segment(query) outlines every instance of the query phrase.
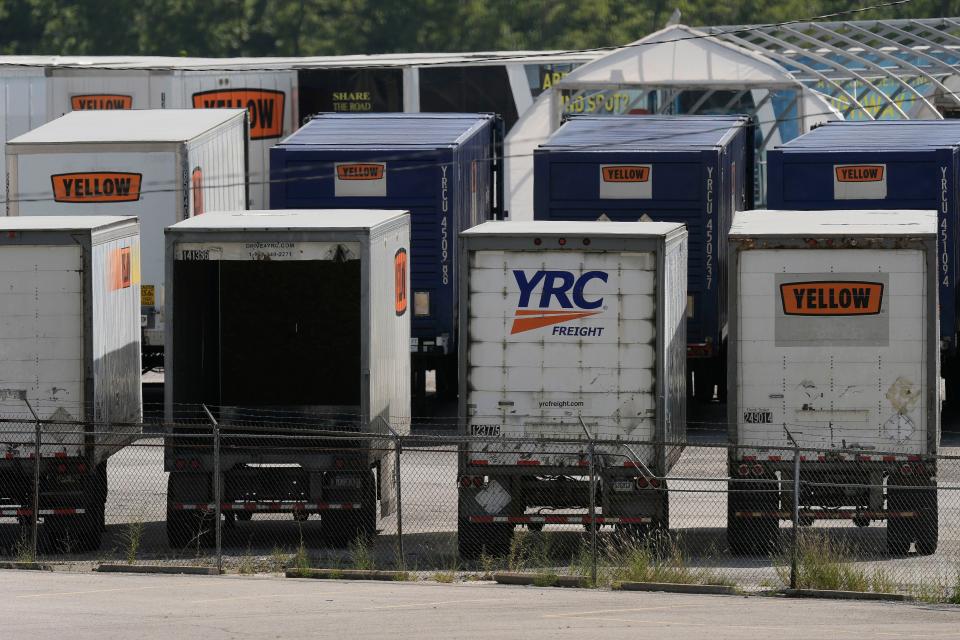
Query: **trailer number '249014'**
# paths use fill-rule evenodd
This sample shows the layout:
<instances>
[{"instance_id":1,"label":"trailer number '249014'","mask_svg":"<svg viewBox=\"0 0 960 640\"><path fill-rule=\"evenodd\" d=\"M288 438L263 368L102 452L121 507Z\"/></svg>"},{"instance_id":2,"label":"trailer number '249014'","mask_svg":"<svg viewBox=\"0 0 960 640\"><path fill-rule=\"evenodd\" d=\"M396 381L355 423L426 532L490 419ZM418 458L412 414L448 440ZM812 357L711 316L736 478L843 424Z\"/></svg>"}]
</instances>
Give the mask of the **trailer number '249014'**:
<instances>
[{"instance_id":1,"label":"trailer number '249014'","mask_svg":"<svg viewBox=\"0 0 960 640\"><path fill-rule=\"evenodd\" d=\"M743 411L743 422L747 424L773 424L773 412L769 409L748 409Z\"/></svg>"}]
</instances>

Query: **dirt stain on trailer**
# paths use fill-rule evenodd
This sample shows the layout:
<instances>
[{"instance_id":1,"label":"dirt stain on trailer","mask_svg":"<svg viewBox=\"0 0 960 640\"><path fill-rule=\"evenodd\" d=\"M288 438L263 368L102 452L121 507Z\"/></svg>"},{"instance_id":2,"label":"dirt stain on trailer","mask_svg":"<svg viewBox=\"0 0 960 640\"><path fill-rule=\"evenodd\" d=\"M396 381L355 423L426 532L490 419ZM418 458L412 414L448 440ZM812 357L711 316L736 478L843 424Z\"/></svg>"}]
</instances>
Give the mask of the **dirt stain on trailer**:
<instances>
[{"instance_id":1,"label":"dirt stain on trailer","mask_svg":"<svg viewBox=\"0 0 960 640\"><path fill-rule=\"evenodd\" d=\"M901 415L907 415L916 405L920 399L920 394L916 391L914 383L904 376L898 376L884 395L894 410Z\"/></svg>"}]
</instances>

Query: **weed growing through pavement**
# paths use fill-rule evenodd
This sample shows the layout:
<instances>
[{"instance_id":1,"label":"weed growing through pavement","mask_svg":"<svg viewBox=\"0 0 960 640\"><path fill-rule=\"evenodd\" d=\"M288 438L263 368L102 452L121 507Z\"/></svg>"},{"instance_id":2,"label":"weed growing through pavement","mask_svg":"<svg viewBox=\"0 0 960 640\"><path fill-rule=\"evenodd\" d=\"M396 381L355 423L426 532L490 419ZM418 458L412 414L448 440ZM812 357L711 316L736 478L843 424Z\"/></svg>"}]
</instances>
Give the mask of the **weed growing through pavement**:
<instances>
[{"instance_id":1,"label":"weed growing through pavement","mask_svg":"<svg viewBox=\"0 0 960 640\"><path fill-rule=\"evenodd\" d=\"M892 592L895 587L888 573L883 569L869 569L858 566L852 560L854 556L853 550L846 544L831 539L829 535L809 531L802 533L798 541L797 587L801 589L811 589L868 592ZM790 582L790 557L788 552L776 560L776 569L781 581L787 586Z\"/></svg>"},{"instance_id":2,"label":"weed growing through pavement","mask_svg":"<svg viewBox=\"0 0 960 640\"><path fill-rule=\"evenodd\" d=\"M120 537L126 562L129 566L135 564L141 544L145 526L141 520L136 520L129 523L122 530Z\"/></svg>"},{"instance_id":3,"label":"weed growing through pavement","mask_svg":"<svg viewBox=\"0 0 960 640\"><path fill-rule=\"evenodd\" d=\"M375 560L371 542L366 536L360 536L348 544L348 552L354 569L363 570L373 570L375 567Z\"/></svg>"}]
</instances>

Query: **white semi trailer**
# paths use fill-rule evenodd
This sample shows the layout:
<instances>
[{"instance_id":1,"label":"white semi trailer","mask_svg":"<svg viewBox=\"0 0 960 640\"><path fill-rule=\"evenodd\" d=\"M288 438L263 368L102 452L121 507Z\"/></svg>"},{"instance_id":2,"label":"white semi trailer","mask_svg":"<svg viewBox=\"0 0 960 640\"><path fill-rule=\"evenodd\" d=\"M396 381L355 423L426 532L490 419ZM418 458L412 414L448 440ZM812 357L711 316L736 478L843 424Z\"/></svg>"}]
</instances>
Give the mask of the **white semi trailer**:
<instances>
[{"instance_id":1,"label":"white semi trailer","mask_svg":"<svg viewBox=\"0 0 960 640\"><path fill-rule=\"evenodd\" d=\"M914 544L918 554L932 554L937 548L937 454L940 434L939 353L937 290L937 223L935 211L895 211L749 211L736 214L730 234L728 413L729 443L728 541L734 554L768 553L777 541L780 521L792 519L796 495L800 523L808 524L820 519L847 520L860 527L886 520L888 551L902 555ZM797 462L800 470L800 492L794 492Z\"/></svg>"},{"instance_id":2,"label":"white semi trailer","mask_svg":"<svg viewBox=\"0 0 960 640\"><path fill-rule=\"evenodd\" d=\"M463 263L460 272L460 412L465 436L475 438L461 449L459 465L459 553L466 558L507 551L515 526L539 529L548 524L613 525L632 536L668 526L668 496L665 476L681 454L686 431L685 357L687 234L682 224L645 222L488 222L461 233ZM589 476L591 447L594 451L596 522L589 518L591 496ZM576 442L561 445L544 441L559 438Z\"/></svg>"}]
</instances>

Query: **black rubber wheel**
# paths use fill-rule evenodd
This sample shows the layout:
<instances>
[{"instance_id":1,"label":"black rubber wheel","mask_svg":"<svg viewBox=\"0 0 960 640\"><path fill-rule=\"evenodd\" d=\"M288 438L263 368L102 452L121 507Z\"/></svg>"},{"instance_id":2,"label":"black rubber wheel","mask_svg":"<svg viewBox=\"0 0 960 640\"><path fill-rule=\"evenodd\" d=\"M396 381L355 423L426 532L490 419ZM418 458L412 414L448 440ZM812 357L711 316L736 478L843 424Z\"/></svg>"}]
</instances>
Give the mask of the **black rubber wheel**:
<instances>
[{"instance_id":1,"label":"black rubber wheel","mask_svg":"<svg viewBox=\"0 0 960 640\"><path fill-rule=\"evenodd\" d=\"M244 522L252 520L253 513L249 511L235 511L234 515L237 521L241 521Z\"/></svg>"},{"instance_id":2,"label":"black rubber wheel","mask_svg":"<svg viewBox=\"0 0 960 640\"><path fill-rule=\"evenodd\" d=\"M527 529L531 532L537 533L542 532L544 527L544 523L534 523L532 522L527 524Z\"/></svg>"},{"instance_id":3,"label":"black rubber wheel","mask_svg":"<svg viewBox=\"0 0 960 640\"><path fill-rule=\"evenodd\" d=\"M886 528L886 544L887 550L890 555L900 556L908 553L913 536L913 518L888 517ZM887 510L894 512L907 510L909 502L909 490L898 489L888 484L887 495Z\"/></svg>"},{"instance_id":4,"label":"black rubber wheel","mask_svg":"<svg viewBox=\"0 0 960 640\"><path fill-rule=\"evenodd\" d=\"M917 492L919 500L919 516L915 525L916 535L916 552L921 555L930 555L936 552L938 545L938 509L937 488Z\"/></svg>"},{"instance_id":5,"label":"black rubber wheel","mask_svg":"<svg viewBox=\"0 0 960 640\"><path fill-rule=\"evenodd\" d=\"M755 512L765 512L776 511L777 493L758 493L762 489L770 490L773 485L758 485L731 482L728 494L728 512L727 539L731 554L737 556L767 555L776 551L779 547L779 520L775 517L737 517L735 513L744 511Z\"/></svg>"},{"instance_id":6,"label":"black rubber wheel","mask_svg":"<svg viewBox=\"0 0 960 640\"><path fill-rule=\"evenodd\" d=\"M100 503L90 506L86 513L76 517L74 528L74 536L77 541L76 551L83 553L97 551L101 546L105 523L104 504Z\"/></svg>"},{"instance_id":7,"label":"black rubber wheel","mask_svg":"<svg viewBox=\"0 0 960 640\"><path fill-rule=\"evenodd\" d=\"M669 494L666 479L661 479L661 485L657 490L661 499L660 510L659 514L654 517L651 524L651 528L665 531L669 531Z\"/></svg>"},{"instance_id":8,"label":"black rubber wheel","mask_svg":"<svg viewBox=\"0 0 960 640\"><path fill-rule=\"evenodd\" d=\"M458 523L458 549L459 557L463 560L476 560L484 554L497 557L508 555L512 541L513 525L502 523L471 523L465 518L459 518Z\"/></svg>"},{"instance_id":9,"label":"black rubber wheel","mask_svg":"<svg viewBox=\"0 0 960 640\"><path fill-rule=\"evenodd\" d=\"M369 542L374 538L377 532L376 527L376 512L374 508L370 507L356 510L342 511L331 511L321 514L321 525L324 536L329 545L336 547L345 547L356 541Z\"/></svg>"}]
</instances>

